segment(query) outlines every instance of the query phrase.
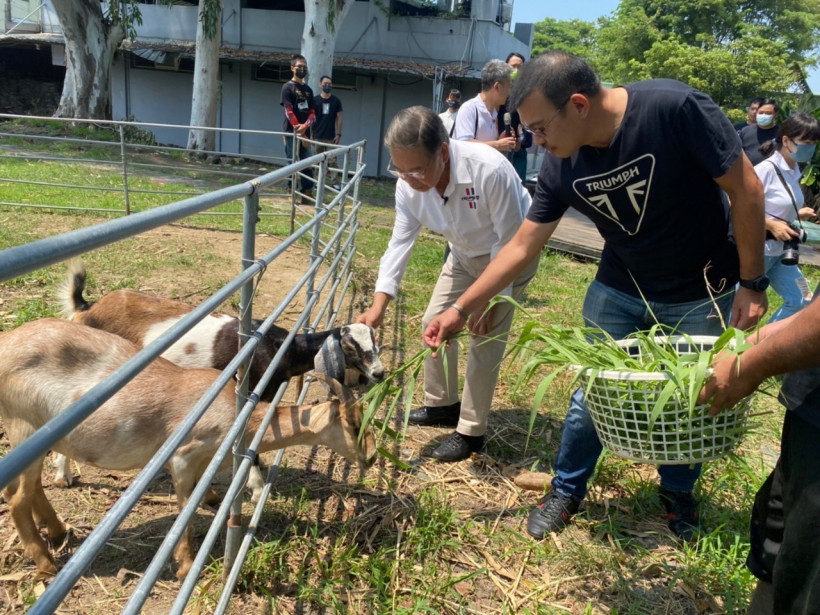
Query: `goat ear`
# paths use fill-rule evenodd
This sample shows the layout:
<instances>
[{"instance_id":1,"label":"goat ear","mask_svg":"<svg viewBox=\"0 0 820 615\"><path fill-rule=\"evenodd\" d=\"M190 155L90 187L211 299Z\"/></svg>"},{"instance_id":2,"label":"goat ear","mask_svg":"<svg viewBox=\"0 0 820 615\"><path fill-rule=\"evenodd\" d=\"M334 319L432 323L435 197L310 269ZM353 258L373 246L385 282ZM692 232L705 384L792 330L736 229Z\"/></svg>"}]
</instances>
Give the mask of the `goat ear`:
<instances>
[{"instance_id":1,"label":"goat ear","mask_svg":"<svg viewBox=\"0 0 820 615\"><path fill-rule=\"evenodd\" d=\"M341 336L345 336L350 334L350 328L348 325L344 325L341 327L340 334Z\"/></svg>"},{"instance_id":2,"label":"goat ear","mask_svg":"<svg viewBox=\"0 0 820 615\"><path fill-rule=\"evenodd\" d=\"M329 336L325 341L314 358L314 367L315 371L322 373L336 380L343 381L346 367L345 358L339 340L334 336Z\"/></svg>"}]
</instances>

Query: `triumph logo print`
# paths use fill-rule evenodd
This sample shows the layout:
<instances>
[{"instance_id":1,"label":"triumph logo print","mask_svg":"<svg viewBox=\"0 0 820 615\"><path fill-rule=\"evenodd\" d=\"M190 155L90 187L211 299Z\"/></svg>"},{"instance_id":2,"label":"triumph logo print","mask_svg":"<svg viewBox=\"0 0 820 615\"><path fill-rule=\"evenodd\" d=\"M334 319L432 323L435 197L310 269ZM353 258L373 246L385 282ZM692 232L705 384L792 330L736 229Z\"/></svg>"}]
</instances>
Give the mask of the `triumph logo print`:
<instances>
[{"instance_id":1,"label":"triumph logo print","mask_svg":"<svg viewBox=\"0 0 820 615\"><path fill-rule=\"evenodd\" d=\"M469 209L476 209L476 203L480 197L476 195L474 187L470 187L465 189L465 196L461 197L461 201L467 201Z\"/></svg>"},{"instance_id":2,"label":"triumph logo print","mask_svg":"<svg viewBox=\"0 0 820 615\"><path fill-rule=\"evenodd\" d=\"M629 235L636 235L640 230L650 191L655 163L654 155L647 154L604 174L577 179L573 183L573 188L577 194L602 215L616 223Z\"/></svg>"}]
</instances>

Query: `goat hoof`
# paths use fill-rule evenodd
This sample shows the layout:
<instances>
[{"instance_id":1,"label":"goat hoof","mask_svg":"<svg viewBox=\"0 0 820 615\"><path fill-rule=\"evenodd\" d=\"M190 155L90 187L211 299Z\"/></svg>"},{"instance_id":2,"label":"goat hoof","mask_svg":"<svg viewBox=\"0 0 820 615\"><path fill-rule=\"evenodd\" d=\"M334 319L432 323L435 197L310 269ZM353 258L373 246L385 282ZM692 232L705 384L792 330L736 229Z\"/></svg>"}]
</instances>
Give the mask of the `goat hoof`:
<instances>
[{"instance_id":1,"label":"goat hoof","mask_svg":"<svg viewBox=\"0 0 820 615\"><path fill-rule=\"evenodd\" d=\"M221 502L221 498L217 492L213 488L209 488L209 489L203 497L202 502L203 505L212 506L216 506Z\"/></svg>"},{"instance_id":2,"label":"goat hoof","mask_svg":"<svg viewBox=\"0 0 820 615\"><path fill-rule=\"evenodd\" d=\"M184 581L190 571L192 565L189 561L184 564L181 564L179 568L176 573L176 577L180 582Z\"/></svg>"},{"instance_id":3,"label":"goat hoof","mask_svg":"<svg viewBox=\"0 0 820 615\"><path fill-rule=\"evenodd\" d=\"M39 580L52 577L56 575L58 570L54 561L50 556L45 557L39 556L35 558L37 570L34 579Z\"/></svg>"}]
</instances>

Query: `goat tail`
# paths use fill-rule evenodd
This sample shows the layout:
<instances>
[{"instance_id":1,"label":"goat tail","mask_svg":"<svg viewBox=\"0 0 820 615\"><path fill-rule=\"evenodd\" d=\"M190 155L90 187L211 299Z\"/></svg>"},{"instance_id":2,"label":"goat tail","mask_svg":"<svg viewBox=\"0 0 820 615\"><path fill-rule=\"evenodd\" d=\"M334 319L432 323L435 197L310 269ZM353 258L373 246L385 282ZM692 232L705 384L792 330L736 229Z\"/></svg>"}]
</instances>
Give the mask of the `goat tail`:
<instances>
[{"instance_id":1,"label":"goat tail","mask_svg":"<svg viewBox=\"0 0 820 615\"><path fill-rule=\"evenodd\" d=\"M79 259L73 259L68 262L67 269L67 276L61 287L59 295L61 304L61 311L63 316L68 319L72 319L75 313L88 310L91 305L84 299L83 294L85 288L87 276L85 267L83 261Z\"/></svg>"}]
</instances>

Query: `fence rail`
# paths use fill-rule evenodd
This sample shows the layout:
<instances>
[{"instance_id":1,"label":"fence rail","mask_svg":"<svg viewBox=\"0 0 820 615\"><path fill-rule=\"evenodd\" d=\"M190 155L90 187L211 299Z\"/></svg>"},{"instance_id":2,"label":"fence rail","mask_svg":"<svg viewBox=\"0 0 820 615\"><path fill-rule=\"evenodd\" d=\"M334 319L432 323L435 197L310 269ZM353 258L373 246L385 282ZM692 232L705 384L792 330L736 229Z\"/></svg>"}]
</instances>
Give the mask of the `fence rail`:
<instances>
[{"instance_id":1,"label":"fence rail","mask_svg":"<svg viewBox=\"0 0 820 615\"><path fill-rule=\"evenodd\" d=\"M241 290L239 352L87 538L30 609L31 614L54 612L143 494L147 487L232 376L247 366L259 341L300 292L305 294L305 304L289 334L255 389L257 396L248 395L246 380L238 390L237 419L145 572L122 612L139 612L224 458L233 450L234 466L232 481L170 612L182 613L195 588L202 569L229 515L234 519L241 517L241 492L253 458L287 385L282 385L246 451L244 429L258 395L266 387L298 331L333 325L351 281L359 210L359 185L364 172L363 155L365 142L326 151L239 184L124 217L0 251L0 283L92 250L242 198L243 235L240 273L75 403L0 460L0 488L9 485L14 478L104 403L205 316L214 311L236 291ZM313 167L318 170L316 199L312 217L267 254L257 258L254 239L260 211L259 197L264 189ZM268 267L292 245L310 240L310 261L299 279L251 336L253 286ZM225 612L266 499L262 497L253 512L254 521L246 528L233 524L227 528L225 562L227 580L216 612ZM344 181L339 191L326 186L329 162L341 159ZM282 459L281 451L268 476L265 497Z\"/></svg>"},{"instance_id":2,"label":"fence rail","mask_svg":"<svg viewBox=\"0 0 820 615\"><path fill-rule=\"evenodd\" d=\"M56 181L42 181L32 177L33 173L24 173L18 178L0 174L0 186L40 187L67 190L85 190L91 195L102 193L122 193L122 206L96 207L91 211L130 215L133 211L132 200L146 196L169 197L165 204L173 198L201 194L211 189L195 189L204 176L209 182L241 183L263 175L268 168L292 165L296 160L282 157L256 156L250 158L245 154L235 152L200 150L193 152L176 147L154 144L154 130L179 131L201 130L221 134L262 136L267 139L282 141L286 133L243 129L215 128L121 121L88 120L0 114L0 160L27 163L48 163L57 167L81 163L105 172L105 181L118 177L117 185L72 184ZM146 175L154 177L165 175L174 183L187 176L191 186L183 189L156 189L137 186L135 180ZM295 203L298 192L288 193L282 183L293 174L285 174L278 182L268 183L259 188L260 196L285 200ZM66 210L91 209L63 205L53 202L27 202L3 200L0 205L23 208ZM323 148L340 149L340 155L324 159L334 164L329 170L347 179L346 166L348 148L322 143ZM65 130L68 134L42 134L44 125L49 129ZM287 215L287 213L263 210L260 216ZM108 139L89 137L83 134L101 136L107 133ZM204 215L222 215L226 213L205 211ZM313 145L317 143L298 137L300 141ZM47 191L41 191L40 198L48 199ZM32 155L30 150L39 148L43 150ZM296 173L309 167L293 168ZM242 215L240 210L229 215ZM212 162L204 166L202 160ZM348 147L355 150L356 144Z\"/></svg>"}]
</instances>

